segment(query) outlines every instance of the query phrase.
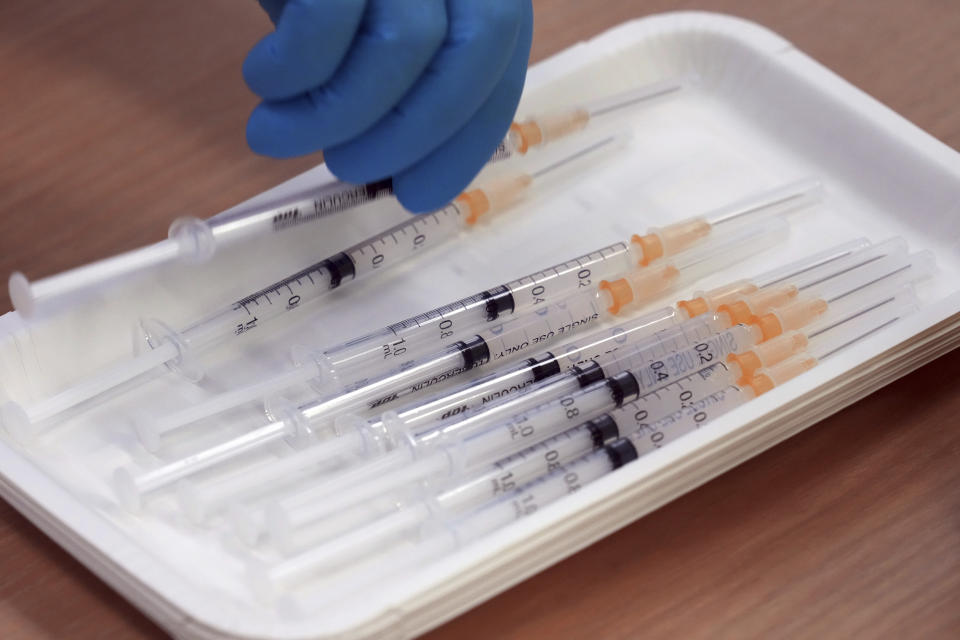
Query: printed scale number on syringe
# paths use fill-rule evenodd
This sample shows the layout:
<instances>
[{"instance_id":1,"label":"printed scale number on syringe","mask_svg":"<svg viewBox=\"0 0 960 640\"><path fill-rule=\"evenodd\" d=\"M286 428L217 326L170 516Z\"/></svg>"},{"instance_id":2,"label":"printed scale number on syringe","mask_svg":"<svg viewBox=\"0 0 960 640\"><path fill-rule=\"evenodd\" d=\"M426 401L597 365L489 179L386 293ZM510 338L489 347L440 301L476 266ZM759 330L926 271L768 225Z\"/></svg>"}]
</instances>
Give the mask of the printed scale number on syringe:
<instances>
[{"instance_id":1,"label":"printed scale number on syringe","mask_svg":"<svg viewBox=\"0 0 960 640\"><path fill-rule=\"evenodd\" d=\"M403 367L403 360L412 360L426 351L448 344L473 328L537 308L544 308L578 290L590 288L596 280L629 269L630 254L627 245L622 241L515 280L393 324L380 331L356 338L326 351L325 356L330 368L336 370L350 369L356 364L369 362L371 356L385 360L400 360L395 366Z\"/></svg>"},{"instance_id":2,"label":"printed scale number on syringe","mask_svg":"<svg viewBox=\"0 0 960 640\"><path fill-rule=\"evenodd\" d=\"M193 349L248 333L268 319L297 308L352 279L359 278L384 269L459 234L461 230L475 224L481 216L500 211L514 203L543 176L568 163L581 160L595 151L610 148L624 137L615 135L581 145L543 167L530 173L512 173L462 194L451 204L436 212L408 219L373 238L290 276L178 331L159 320L146 319L140 323L149 350L87 376L83 381L27 407L10 401L0 407L3 424L20 439L28 439L35 434L34 424L53 417L67 409L101 394L158 366L165 365L193 380L203 376L192 357Z\"/></svg>"}]
</instances>

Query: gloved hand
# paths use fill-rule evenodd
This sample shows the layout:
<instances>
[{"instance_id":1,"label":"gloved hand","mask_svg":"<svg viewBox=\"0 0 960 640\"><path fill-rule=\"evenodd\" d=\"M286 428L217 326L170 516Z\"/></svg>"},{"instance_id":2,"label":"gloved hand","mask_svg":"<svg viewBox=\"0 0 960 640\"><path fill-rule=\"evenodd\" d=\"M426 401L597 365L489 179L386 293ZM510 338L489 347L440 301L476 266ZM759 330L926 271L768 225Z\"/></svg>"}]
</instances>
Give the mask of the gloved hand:
<instances>
[{"instance_id":1,"label":"gloved hand","mask_svg":"<svg viewBox=\"0 0 960 640\"><path fill-rule=\"evenodd\" d=\"M254 109L247 126L247 142L255 152L274 157L290 157L323 150L328 168L340 179L359 184L392 176L397 199L409 210L419 212L436 209L453 199L486 163L509 128L523 87L531 42L533 13L529 0L259 0L277 28L253 47L242 67L247 85L264 100Z\"/></svg>"}]
</instances>

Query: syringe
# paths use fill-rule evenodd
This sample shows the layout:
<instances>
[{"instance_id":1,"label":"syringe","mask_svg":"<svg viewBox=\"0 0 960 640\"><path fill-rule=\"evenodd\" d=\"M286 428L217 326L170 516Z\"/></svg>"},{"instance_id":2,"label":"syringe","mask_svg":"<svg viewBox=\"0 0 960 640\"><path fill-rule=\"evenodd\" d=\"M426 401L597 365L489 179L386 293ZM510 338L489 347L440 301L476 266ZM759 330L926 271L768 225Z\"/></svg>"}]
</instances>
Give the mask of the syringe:
<instances>
[{"instance_id":1,"label":"syringe","mask_svg":"<svg viewBox=\"0 0 960 640\"><path fill-rule=\"evenodd\" d=\"M477 410L489 408L495 396L526 392L551 367L553 376L560 372L556 362L564 363L564 369L576 364L585 365L591 360L604 367L616 350L632 345L631 334L616 335L631 330L631 322L599 332L594 343L587 339L558 349L559 357L548 351L515 368L508 367L500 373L401 410L397 419L367 422L359 418L341 418L337 431L341 437L312 445L308 451L292 455L277 462L275 471L264 470L274 479L254 484L242 477L226 480L209 492L181 491L184 509L203 518L211 504L220 509L224 501L254 487L258 490L270 489L286 472L292 474L304 466L314 465L318 461L345 455L370 455L395 446L398 433L426 431L450 419L457 420L469 416ZM772 271L779 279L788 277L802 288L821 289L830 285L832 280L842 279L848 289L875 280L880 272L877 268L877 259L899 255L901 247L898 242L888 242L872 247L862 240L831 248ZM731 326L732 322L727 316L701 315L703 324L682 332L687 341L681 345L675 342L670 329L662 329L656 337L664 354ZM256 527L243 509L237 509L236 517L245 529L255 531ZM538 395L527 395L516 400L526 407L536 406ZM326 491L319 486L304 493L319 495ZM515 402L506 408L512 412L520 411ZM578 378L565 383L577 389ZM896 267L887 264L887 273ZM668 308L664 319L672 317ZM850 249L868 246L857 252Z\"/></svg>"},{"instance_id":2,"label":"syringe","mask_svg":"<svg viewBox=\"0 0 960 640\"><path fill-rule=\"evenodd\" d=\"M574 426L624 404L643 394L652 393L693 372L710 366L702 362L720 362L726 353L714 351L722 342L704 340L695 345L694 357L676 357L676 352L663 356L649 349L632 349L622 352L615 363L604 368L596 367L595 381L567 393L558 394L559 386L544 388L553 392L526 404L523 410L506 413L495 409L453 424L408 438L407 445L371 461L338 474L316 486L278 501L266 509L265 522L277 532L291 531L378 496L428 481L445 484ZM608 377L597 380L604 372Z\"/></svg>"},{"instance_id":3,"label":"syringe","mask_svg":"<svg viewBox=\"0 0 960 640\"><path fill-rule=\"evenodd\" d=\"M435 467L436 474L417 482L403 482L387 490L396 493L419 493L420 499L396 513L325 544L320 545L261 569L261 577L272 586L286 586L353 559L408 531L417 531L420 525L434 517L455 518L456 514L514 491L562 466L561 459L581 450L594 451L620 435L615 423L598 412L594 419L574 419L574 425L528 448L522 446L510 457L490 466L471 465L462 460ZM315 523L317 518L306 520L301 517L292 520L283 512L271 512L266 515L272 538L283 548L292 549L294 528ZM686 375L676 381L677 386L692 393L704 392L715 387L710 381L717 371L722 371L725 365L719 363ZM666 393L655 397L650 393L639 395L634 387L630 400L649 397L664 409L663 415L682 404L678 399L680 394ZM630 373L624 372L593 386L598 389L603 385L614 387L630 380ZM323 504L324 515L335 513L343 506L335 495L330 497L334 504ZM390 476L420 477L420 473L410 473L418 464ZM450 465L459 467L460 473L448 475ZM594 393L591 387L582 394ZM482 464L489 465L495 458ZM439 495L431 497L440 488Z\"/></svg>"},{"instance_id":4,"label":"syringe","mask_svg":"<svg viewBox=\"0 0 960 640\"><path fill-rule=\"evenodd\" d=\"M731 386L740 376L736 367L708 367L675 381L664 389L643 395L620 407L502 460L432 497L429 487L414 488L411 501L400 494L392 507L386 503L370 505L364 515L373 522L316 547L313 540L329 538L329 531L325 526L296 531L279 525L272 528L273 542L287 553L309 549L270 567L270 578L282 582L301 579L349 562L398 537L417 531L422 524L439 514L449 518L493 500L621 437L629 438L640 456L659 448L771 387L770 376L782 382L811 366L808 358L795 365L788 365L759 379L757 388ZM909 285L878 300L861 302L860 306L814 332L809 356L823 358L850 343L877 331L916 308L916 299ZM749 328L739 325L715 337L718 342L726 342L724 335ZM692 348L690 356L699 352Z\"/></svg>"},{"instance_id":5,"label":"syringe","mask_svg":"<svg viewBox=\"0 0 960 640\"><path fill-rule=\"evenodd\" d=\"M494 158L508 157L514 154L525 154L531 149L544 145L582 130L595 119L663 97L677 93L683 89L684 81L677 79L669 79L653 83L578 107L543 114L512 124L506 137L494 154Z\"/></svg>"},{"instance_id":6,"label":"syringe","mask_svg":"<svg viewBox=\"0 0 960 640\"><path fill-rule=\"evenodd\" d=\"M746 253L738 255L729 254L731 246L717 242L695 246L667 259L660 260L647 267L626 272L616 279L602 280L598 286L598 293L604 308L611 314L616 315L642 304L671 289L700 279L716 271L718 262L729 264L748 258L770 247L779 238L761 233L766 225L779 219L775 218L770 221L751 226L740 226L729 231L725 235L737 236L743 234L749 235L753 241L735 248Z\"/></svg>"},{"instance_id":7,"label":"syringe","mask_svg":"<svg viewBox=\"0 0 960 640\"><path fill-rule=\"evenodd\" d=\"M303 347L294 348L294 358L300 366L234 389L157 420L139 418L135 423L138 436L150 451L161 448L163 436L198 420L246 403L259 401L298 383L310 383L318 398L301 409L310 414L311 430L323 429L322 419L347 412L372 410L393 403L481 366L512 359L536 348L601 322L604 316L593 295L575 295L568 301L550 305L538 312L524 314L505 323L476 327L477 331L405 362L400 368L391 362L377 363L358 376L355 383L344 387L328 377L327 362L322 351Z\"/></svg>"},{"instance_id":8,"label":"syringe","mask_svg":"<svg viewBox=\"0 0 960 640\"><path fill-rule=\"evenodd\" d=\"M682 338L684 344L699 335L709 335L708 323L701 320L685 328L670 329L676 324L677 313L673 308L667 307L607 328L597 330L557 349L558 356L549 351L531 357L521 363L508 365L485 377L442 392L424 401L414 403L399 411L397 419L407 430L418 431L427 425L438 424L452 417L461 418L482 408L488 408L504 401L520 390L529 391L538 383L577 367L584 368L593 363L602 366L619 349L628 348L654 337L665 351ZM182 483L178 491L182 508L192 520L199 523L237 497L268 492L286 483L306 468L326 467L343 456L376 455L396 445L394 435L382 420L367 421L353 414L337 418L337 438L320 441L253 472L246 469L206 486L196 487ZM586 384L588 376L574 376L578 384Z\"/></svg>"},{"instance_id":9,"label":"syringe","mask_svg":"<svg viewBox=\"0 0 960 640\"><path fill-rule=\"evenodd\" d=\"M38 310L63 302L81 292L130 275L176 261L194 264L206 262L222 247L249 240L254 237L321 219L338 212L391 195L394 191L390 179L362 185L334 182L310 191L293 201L223 214L205 220L192 217L180 217L170 225L168 239L31 282L20 272L13 273L9 280L9 294L14 307L23 317L31 317Z\"/></svg>"},{"instance_id":10,"label":"syringe","mask_svg":"<svg viewBox=\"0 0 960 640\"><path fill-rule=\"evenodd\" d=\"M563 371L611 353L618 348L631 345L641 336L636 333L637 322L646 324L645 318L664 314L658 322L661 331L677 321L676 316L686 317L669 307L635 320L629 320L581 337L573 342L532 357L528 365L507 368L459 388L449 390L433 398L398 410L399 415L414 430L425 428L431 423L455 416L464 417L476 408L485 407L496 398L525 389L542 378L535 377L534 373L542 374L551 363L560 362ZM900 247L887 242L873 247L864 238L838 245L770 271L776 282L789 280L800 288L828 282L834 277L841 277L853 268L863 267L879 258L900 252ZM732 324L728 318L707 321L711 331L718 332ZM562 371L557 367L552 370L556 375ZM753 279L760 282L762 276Z\"/></svg>"},{"instance_id":11,"label":"syringe","mask_svg":"<svg viewBox=\"0 0 960 640\"><path fill-rule=\"evenodd\" d=\"M458 504L471 504L484 491L478 486L490 485L491 479L481 475L476 489L470 482L412 506L394 516L382 519L347 536L277 563L252 567L251 585L257 593L271 595L302 582L322 570L380 548L385 540L408 532L418 533L425 522L436 521L440 525L417 546L429 545L432 550L457 548L537 511L647 453L723 414L812 367L810 357L796 357L757 386L740 387L730 382L734 374L721 363L710 367L713 391L659 419L648 422L645 410L640 410L638 421L626 428L626 434L596 451L593 438L625 429L600 418L582 431L570 431L588 452L569 462L561 462L559 456L548 473L464 516L458 516ZM822 354L824 358L891 325L914 308L910 305L902 308L903 314L860 325L856 336L844 330L841 342ZM538 459L534 464L514 457L518 468L533 470L543 463ZM415 549L405 548L399 552L411 558L424 559ZM448 544L439 544L438 536L449 536ZM459 497L458 491L473 493L470 497ZM577 447L572 445L567 452L572 453ZM490 493L498 495L495 487ZM561 437L550 442L561 442Z\"/></svg>"},{"instance_id":12,"label":"syringe","mask_svg":"<svg viewBox=\"0 0 960 640\"><path fill-rule=\"evenodd\" d=\"M338 479L307 491L316 499L324 495L323 504L313 504L307 511L306 521L316 520L318 513L329 514L329 509L346 505L377 494L379 481L383 479L383 486L402 486L402 476L414 468L417 482L443 468L452 473L457 465L449 462L464 454L469 440L469 455L477 456L490 455L484 447L465 435L488 429L492 431L510 433L514 441L526 431L530 437L536 437L562 423L564 400L537 405L530 413L517 415L502 424L483 414L412 439L418 449L405 452L399 449L368 465L368 471L353 470L343 475L349 482L345 485ZM655 390L659 384L666 384L684 372L712 362L746 346L756 344L771 334L764 326L770 323L757 318L755 324L734 326L711 339L707 339L685 350L652 360L641 351L624 355L629 359L632 378L641 391ZM834 286L833 302L849 296L862 296L879 286L896 286L913 278L926 277L929 267L923 264L930 256L919 254L912 257L916 266L891 264L883 271L868 269L870 278L866 283L862 273L847 273L840 284ZM782 312L774 308L769 313L790 323L793 329L815 322L819 314ZM456 454L446 450L440 453L430 452L430 443L449 438L451 433L457 433ZM394 469L419 457L419 449L425 449L434 462L429 462L422 458L395 477L385 474L388 465ZM509 447L503 436L488 438L489 447ZM268 517L268 521L290 521L289 516L280 511ZM592 388L591 393L602 402L607 391ZM576 403L574 418L580 414L581 405L591 406L589 400ZM786 305L785 310L798 306L809 306L806 300ZM505 449L496 450L497 454L508 455L512 451ZM359 488L365 480L369 483L365 491ZM584 389L566 397L588 393ZM337 496L328 495L331 487L336 490ZM485 431L476 436L487 438Z\"/></svg>"},{"instance_id":13,"label":"syringe","mask_svg":"<svg viewBox=\"0 0 960 640\"><path fill-rule=\"evenodd\" d=\"M579 290L589 290L602 279L631 270L643 258L625 243L616 243L393 324L380 330L320 351L316 349L295 351L296 369L220 395L159 419L141 418L137 423L137 430L148 449L159 448L162 435L254 399L259 399L300 383L321 379L327 392L332 381L349 391L356 385L396 371L406 370L441 347L460 339L473 328L496 323L533 309L539 310L561 300ZM814 201L819 192L818 183L804 179L752 196L748 209L752 214L765 216L786 212ZM656 286L679 286L679 282L662 277L656 279ZM712 264L720 252L712 251L700 269ZM712 218L709 214L696 219Z\"/></svg>"},{"instance_id":14,"label":"syringe","mask_svg":"<svg viewBox=\"0 0 960 640\"><path fill-rule=\"evenodd\" d=\"M909 300L913 284L906 284L898 292L895 281L892 287L884 286L890 293L880 295L868 290L865 304L863 295L831 305L831 310L817 321L802 329L788 331L770 339L730 354L727 358L728 365L738 373L737 379L745 382L754 376L758 370L768 368L809 349L817 353L813 346L827 344L836 334L830 332L839 327L854 326L854 322L869 322L879 313L883 313L894 304L906 308L916 304ZM912 260L919 262L924 260L930 255L923 251ZM930 267L919 267L929 272ZM919 278L910 278L914 281Z\"/></svg>"},{"instance_id":15,"label":"syringe","mask_svg":"<svg viewBox=\"0 0 960 640\"><path fill-rule=\"evenodd\" d=\"M586 421L487 466L480 466L453 477L432 478L422 483L398 486L395 491L385 490L379 495L390 500L364 504L365 516L374 520L399 508L398 512L350 534L347 538L311 550L290 562L301 568L326 569L331 562L349 562L356 552L370 549L366 542L398 534L426 520L438 510L450 514L474 508L552 471L556 467L623 435L614 420L606 413ZM328 538L342 524L273 509L265 519L270 535L270 541L287 554L294 553L320 539ZM644 404L651 420L669 414L695 397L708 393L717 386L710 382L715 368L708 366L677 378L656 390L640 396L630 404ZM327 514L333 510L321 507Z\"/></svg>"},{"instance_id":16,"label":"syringe","mask_svg":"<svg viewBox=\"0 0 960 640\"><path fill-rule=\"evenodd\" d=\"M648 421L629 438L640 455L660 448L702 425L705 417L697 412L712 404L710 415L715 416L719 407L725 412L737 407L812 368L821 361L853 343L877 332L917 309L919 305L910 285L877 300L857 313L850 314L808 334L808 345L806 349L795 350L793 354L769 366L754 370L749 375L733 361L729 362L728 384L691 406L691 411L676 414L657 421Z\"/></svg>"},{"instance_id":17,"label":"syringe","mask_svg":"<svg viewBox=\"0 0 960 640\"><path fill-rule=\"evenodd\" d=\"M336 181L308 191L293 200L221 214L205 220L191 217L180 217L172 223L166 240L31 282L20 272L13 273L9 280L9 292L14 308L25 317L31 317L38 309L49 308L79 293L129 275L172 262L200 263L208 261L219 248L315 221L393 195L393 181L389 179L358 185ZM582 130L592 118L614 112L681 91L684 81L674 79L649 84L627 92L577 108L542 115L512 125L509 133L491 158L493 162L539 147Z\"/></svg>"},{"instance_id":18,"label":"syringe","mask_svg":"<svg viewBox=\"0 0 960 640\"><path fill-rule=\"evenodd\" d=\"M473 327L493 322L561 300L575 291L591 288L604 279L623 272L635 270L636 266L645 262L644 254L638 251L636 243L618 242L393 324L380 330L327 349L325 355L327 370L348 373L354 367L366 367L372 359L383 360L385 354L401 366L420 348L430 349L450 341ZM788 213L817 202L821 194L820 183L810 178L791 182L753 195L746 199L711 212L665 227L659 231L651 230L648 235L671 233L671 229L689 226L693 221L714 220L707 233L697 237L691 246L722 235L728 228L723 221L734 221L729 212L736 210L738 223L755 222L759 227L766 218ZM664 255L673 256L681 250L672 242Z\"/></svg>"},{"instance_id":19,"label":"syringe","mask_svg":"<svg viewBox=\"0 0 960 640\"><path fill-rule=\"evenodd\" d=\"M387 270L402 261L457 236L484 215L505 209L517 202L534 183L570 162L584 159L599 151L614 148L624 137L615 135L585 144L533 172L507 175L467 194L470 198L458 200L437 212L414 217L327 259L312 265L249 295L177 331L158 321L150 320L141 323L149 350L94 374L85 380L46 399L28 406L8 402L0 408L0 416L5 427L18 439L29 439L34 430L30 425L47 419L162 365L192 376L198 375L191 358L193 351L251 332L269 320L317 299L349 281Z\"/></svg>"},{"instance_id":20,"label":"syringe","mask_svg":"<svg viewBox=\"0 0 960 640\"><path fill-rule=\"evenodd\" d=\"M337 431L341 437L312 445L306 450L277 461L273 468L249 476L242 474L226 479L207 490L196 491L181 487L181 501L186 511L200 521L209 513L222 507L227 500L250 491L267 491L288 476L292 477L302 469L346 455L369 455L396 446L396 425L404 425L400 433L425 431L451 419L457 420L492 405L498 397L526 391L538 381L577 365L586 365L591 361L604 367L616 350L633 345L644 333L637 329L653 326L661 327L656 337L660 354L666 354L732 325L728 317L700 316L702 324L692 323L679 332L669 328L677 315L668 308L641 318L595 332L557 350L559 357L550 352L541 353L518 366L509 366L495 374L403 409L392 420L367 422L359 418L341 418ZM786 278L803 288L828 286L832 279L841 278L853 285L874 280L878 273L875 266L877 258L898 255L902 246L897 242L887 242L871 247L866 241L858 240L833 247L770 272L779 281ZM529 395L521 400L527 408L537 403L536 395ZM567 383L576 389L581 379L574 378ZM513 403L508 409L515 412L521 410ZM676 336L684 338L683 344L676 342ZM240 510L237 517L242 520L246 517Z\"/></svg>"},{"instance_id":21,"label":"syringe","mask_svg":"<svg viewBox=\"0 0 960 640\"><path fill-rule=\"evenodd\" d=\"M471 341L455 344L403 371L389 375L345 393L282 411L281 419L225 442L136 477L126 469L119 469L115 476L118 492L127 503L137 505L145 492L154 491L190 474L283 439L302 438L330 426L336 416L364 408L373 409L420 389L430 380L457 374L492 359L496 361L495 351L489 348L488 337L477 334ZM751 253L754 247L766 248L789 233L789 227L783 219L775 218L747 228L741 228L725 234L706 246L683 253L675 261L680 269L691 263L699 268L722 268ZM521 326L520 335L530 336L529 327L540 327L543 333L534 333L535 339L526 339L505 350L511 357L522 353L521 345L544 344L560 333L551 326L551 314L532 313L533 324ZM602 310L597 307L592 293L588 291L574 296L579 300L574 318L600 317ZM651 296L664 292L684 279L678 274L661 281L664 288L654 292L651 287ZM581 325L575 322L565 325L576 331ZM564 309L560 317L565 323L568 310ZM692 253L697 254L688 260L685 256ZM589 304L589 309L584 310L583 303Z\"/></svg>"}]
</instances>

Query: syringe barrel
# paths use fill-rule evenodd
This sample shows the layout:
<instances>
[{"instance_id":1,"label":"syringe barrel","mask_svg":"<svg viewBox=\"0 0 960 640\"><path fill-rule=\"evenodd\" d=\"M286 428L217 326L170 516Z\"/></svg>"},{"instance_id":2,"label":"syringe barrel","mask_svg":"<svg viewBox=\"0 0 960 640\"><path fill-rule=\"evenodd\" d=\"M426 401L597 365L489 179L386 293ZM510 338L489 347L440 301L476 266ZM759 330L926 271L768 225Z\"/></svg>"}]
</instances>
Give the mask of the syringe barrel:
<instances>
[{"instance_id":1,"label":"syringe barrel","mask_svg":"<svg viewBox=\"0 0 960 640\"><path fill-rule=\"evenodd\" d=\"M485 429L490 426L511 416L538 406L559 396L585 387L603 378L603 370L594 364L583 368L577 368L565 374L551 377L533 385L525 392L510 398L503 402L491 406L484 411L469 415L465 418L454 416L435 425L430 425L424 429L415 430L409 427L414 434L415 441L422 446L429 447L452 438L462 438Z\"/></svg>"},{"instance_id":2,"label":"syringe barrel","mask_svg":"<svg viewBox=\"0 0 960 640\"><path fill-rule=\"evenodd\" d=\"M731 382L728 368L718 360L712 365L699 364L699 368L669 381L658 382L645 389L637 383L638 372L623 372L586 388L556 399L450 446L458 447L459 451L450 457L458 461L461 473L469 474L477 466L516 451L522 452L496 463L497 470L514 469L519 475L537 469L540 458L531 459L528 452L546 448L545 460L555 462L568 455L570 447L586 448L591 443L597 444L615 437L618 430L627 433L689 404L692 399L704 396ZM504 475L495 473L486 480L492 482L494 491L503 491ZM472 486L460 490L473 499L477 491L490 490L489 486ZM571 421L588 418L588 422L579 426L585 433L569 428ZM549 452L556 443L562 444L555 454ZM523 451L524 444L533 448Z\"/></svg>"},{"instance_id":3,"label":"syringe barrel","mask_svg":"<svg viewBox=\"0 0 960 640\"><path fill-rule=\"evenodd\" d=\"M301 194L296 200L262 208L245 210L216 216L206 221L218 246L272 233L317 220L376 200L393 194L392 180L388 179L366 184L353 184L341 182L333 182Z\"/></svg>"},{"instance_id":4,"label":"syringe barrel","mask_svg":"<svg viewBox=\"0 0 960 640\"><path fill-rule=\"evenodd\" d=\"M432 430L418 432L417 439L427 444L442 441L455 433L457 438L463 438L497 423L505 418L527 412L549 403L561 395L587 386L606 376L611 376L626 370L640 360L646 362L650 359L690 345L694 341L706 338L713 333L713 318L706 317L678 325L669 326L653 335L641 338L633 344L621 346L611 353L605 353L598 359L589 361L585 367L578 366L565 376L549 379L535 386L523 394L491 407L487 411L467 415L466 419L438 425ZM665 380L664 375L657 375L652 383ZM664 369L664 373L668 379L670 369Z\"/></svg>"},{"instance_id":5,"label":"syringe barrel","mask_svg":"<svg viewBox=\"0 0 960 640\"><path fill-rule=\"evenodd\" d=\"M636 399L611 412L611 416L617 423L622 434L629 434L639 430L649 429L649 425L663 417L678 410L694 400L708 395L724 387L734 383L731 371L722 361L675 380L651 393L642 394Z\"/></svg>"},{"instance_id":6,"label":"syringe barrel","mask_svg":"<svg viewBox=\"0 0 960 640\"><path fill-rule=\"evenodd\" d=\"M436 496L436 505L449 512L456 512L476 507L505 493L512 491L542 475L552 472L556 467L602 446L620 436L616 422L606 413L596 419L586 422L526 449L496 462L488 468L459 481Z\"/></svg>"},{"instance_id":7,"label":"syringe barrel","mask_svg":"<svg viewBox=\"0 0 960 640\"><path fill-rule=\"evenodd\" d=\"M599 296L609 312L616 315L624 309L646 302L660 294L688 282L695 281L713 272L746 259L782 240L789 234L789 225L782 219L775 218L749 227L742 227L711 238L710 242L683 252L671 259L646 267L638 268L624 274L619 279L602 281L598 288Z\"/></svg>"},{"instance_id":8,"label":"syringe barrel","mask_svg":"<svg viewBox=\"0 0 960 640\"><path fill-rule=\"evenodd\" d=\"M621 272L629 266L629 253L625 243L615 243L556 265L545 268L504 284L392 324L382 329L325 350L330 367L338 371L349 370L375 362L390 361L398 368L406 367L427 350L455 342L468 333L528 311L541 309L565 300L577 292L589 290L591 283L608 275Z\"/></svg>"},{"instance_id":9,"label":"syringe barrel","mask_svg":"<svg viewBox=\"0 0 960 640\"><path fill-rule=\"evenodd\" d=\"M442 495L437 500L457 505L475 501L483 490L495 495L508 491L543 466L540 456L530 456L531 452L550 451L562 444L555 454L544 454L543 459L547 462L548 472L566 465L559 461L568 459L578 449L594 448L600 443L616 437L616 433L623 435L646 428L681 407L690 405L693 395L706 396L717 391L718 386L729 384L725 366L721 363L687 376L671 385L679 388L666 394L645 394L633 399L628 398L608 416L597 414L597 419L548 439L516 456L502 460L497 465L498 471L510 470L510 475L495 475L492 471L482 476L479 482L468 482ZM468 452L467 469L471 462L492 455L491 451L512 449L516 444L506 444L506 433L501 428L480 434L463 444ZM576 402L564 404L564 399L559 400L555 405L568 411L575 405L581 407L585 399L598 400L603 397L602 382L574 394L579 398ZM705 411L707 406L714 406L715 402L697 404L699 411ZM559 430L565 416L558 416L553 428ZM705 416L697 414L696 419L701 422ZM493 444L494 439L500 440L499 448ZM479 446L480 440L486 440L483 447ZM616 402L618 397L606 400Z\"/></svg>"},{"instance_id":10,"label":"syringe barrel","mask_svg":"<svg viewBox=\"0 0 960 640\"><path fill-rule=\"evenodd\" d=\"M444 444L458 468L454 469L454 473L466 473L480 466L503 458L583 422L599 416L638 396L639 389L633 376L629 373L624 372L569 394L563 395L504 422Z\"/></svg>"},{"instance_id":11,"label":"syringe barrel","mask_svg":"<svg viewBox=\"0 0 960 640\"><path fill-rule=\"evenodd\" d=\"M736 386L728 385L686 403L683 407L664 417L638 426L628 437L639 457L660 448L682 436L697 429L714 419L752 399L753 395Z\"/></svg>"},{"instance_id":12,"label":"syringe barrel","mask_svg":"<svg viewBox=\"0 0 960 640\"><path fill-rule=\"evenodd\" d=\"M591 452L580 458L559 467L551 473L532 482L473 512L468 516L453 523L458 538L463 542L477 539L513 522L534 513L561 498L606 475L617 468L637 458L630 445L621 439L599 451Z\"/></svg>"},{"instance_id":13,"label":"syringe barrel","mask_svg":"<svg viewBox=\"0 0 960 640\"><path fill-rule=\"evenodd\" d=\"M406 396L448 379L485 362L490 356L481 340L455 344L432 356L422 360L410 368L378 377L362 378L349 386L345 392L334 394L321 401L313 402L302 408L302 414L315 430L331 425L333 419L346 413L370 410L385 406Z\"/></svg>"},{"instance_id":14,"label":"syringe barrel","mask_svg":"<svg viewBox=\"0 0 960 640\"><path fill-rule=\"evenodd\" d=\"M733 349L753 339L758 330L734 326L715 333L713 323L701 318L683 324L640 343L635 347L619 351L603 361L604 372L609 376L625 371L631 372L636 378L643 393L650 392L722 358Z\"/></svg>"},{"instance_id":15,"label":"syringe barrel","mask_svg":"<svg viewBox=\"0 0 960 640\"><path fill-rule=\"evenodd\" d=\"M349 273L352 278L353 264L345 254L338 255L295 273L281 281L257 291L231 304L184 327L179 334L186 345L195 350L220 341L228 337L239 337L259 328L263 323L287 312L297 309L304 304L324 297Z\"/></svg>"},{"instance_id":16,"label":"syringe barrel","mask_svg":"<svg viewBox=\"0 0 960 640\"><path fill-rule=\"evenodd\" d=\"M613 327L594 330L573 341L560 346L552 351L542 352L518 365L509 365L480 379L460 386L399 410L399 415L412 430L419 431L432 424L437 424L455 416L466 417L481 409L491 407L530 389L537 383L578 366L587 366L592 360L602 365L620 350L639 344L655 334L662 337L677 320L676 312L669 306L619 324Z\"/></svg>"}]
</instances>

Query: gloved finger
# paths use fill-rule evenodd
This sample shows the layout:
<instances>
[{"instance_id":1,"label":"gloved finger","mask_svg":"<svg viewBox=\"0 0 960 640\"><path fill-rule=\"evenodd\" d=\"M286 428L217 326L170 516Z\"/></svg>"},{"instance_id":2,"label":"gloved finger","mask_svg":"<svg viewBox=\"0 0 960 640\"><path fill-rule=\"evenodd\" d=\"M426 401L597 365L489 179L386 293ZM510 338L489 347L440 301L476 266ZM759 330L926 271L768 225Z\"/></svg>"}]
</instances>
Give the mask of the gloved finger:
<instances>
[{"instance_id":1,"label":"gloved finger","mask_svg":"<svg viewBox=\"0 0 960 640\"><path fill-rule=\"evenodd\" d=\"M350 46L361 20L366 4L365 0L289 0L282 8L274 31L259 41L248 54L243 65L244 78L253 92L268 100L284 99L300 94L327 81L339 66Z\"/></svg>"},{"instance_id":2,"label":"gloved finger","mask_svg":"<svg viewBox=\"0 0 960 640\"><path fill-rule=\"evenodd\" d=\"M261 103L252 113L247 126L247 142L255 152L274 157L287 157L301 155L344 142L367 130L388 112L416 82L442 43L447 32L447 20L444 0L419 0L415 2L391 0L370 0L357 35L347 56L328 83L299 97L284 101Z\"/></svg>"},{"instance_id":3,"label":"gloved finger","mask_svg":"<svg viewBox=\"0 0 960 640\"><path fill-rule=\"evenodd\" d=\"M423 75L409 92L390 112L367 131L346 143L325 148L325 156L329 169L341 179L351 182L365 182L393 175L410 166L437 147L465 124L488 97L502 76L514 50L526 0L449 0L448 5L448 38Z\"/></svg>"},{"instance_id":4,"label":"gloved finger","mask_svg":"<svg viewBox=\"0 0 960 640\"><path fill-rule=\"evenodd\" d=\"M258 0L261 7L267 14L271 21L276 24L284 6L288 0Z\"/></svg>"},{"instance_id":5,"label":"gloved finger","mask_svg":"<svg viewBox=\"0 0 960 640\"><path fill-rule=\"evenodd\" d=\"M530 3L526 1L519 37L511 60L500 82L469 123L418 163L394 176L393 181L396 196L403 206L413 212L432 211L448 203L464 190L477 173L488 161L499 143L507 133L521 96L526 74L532 37L533 13Z\"/></svg>"}]
</instances>

